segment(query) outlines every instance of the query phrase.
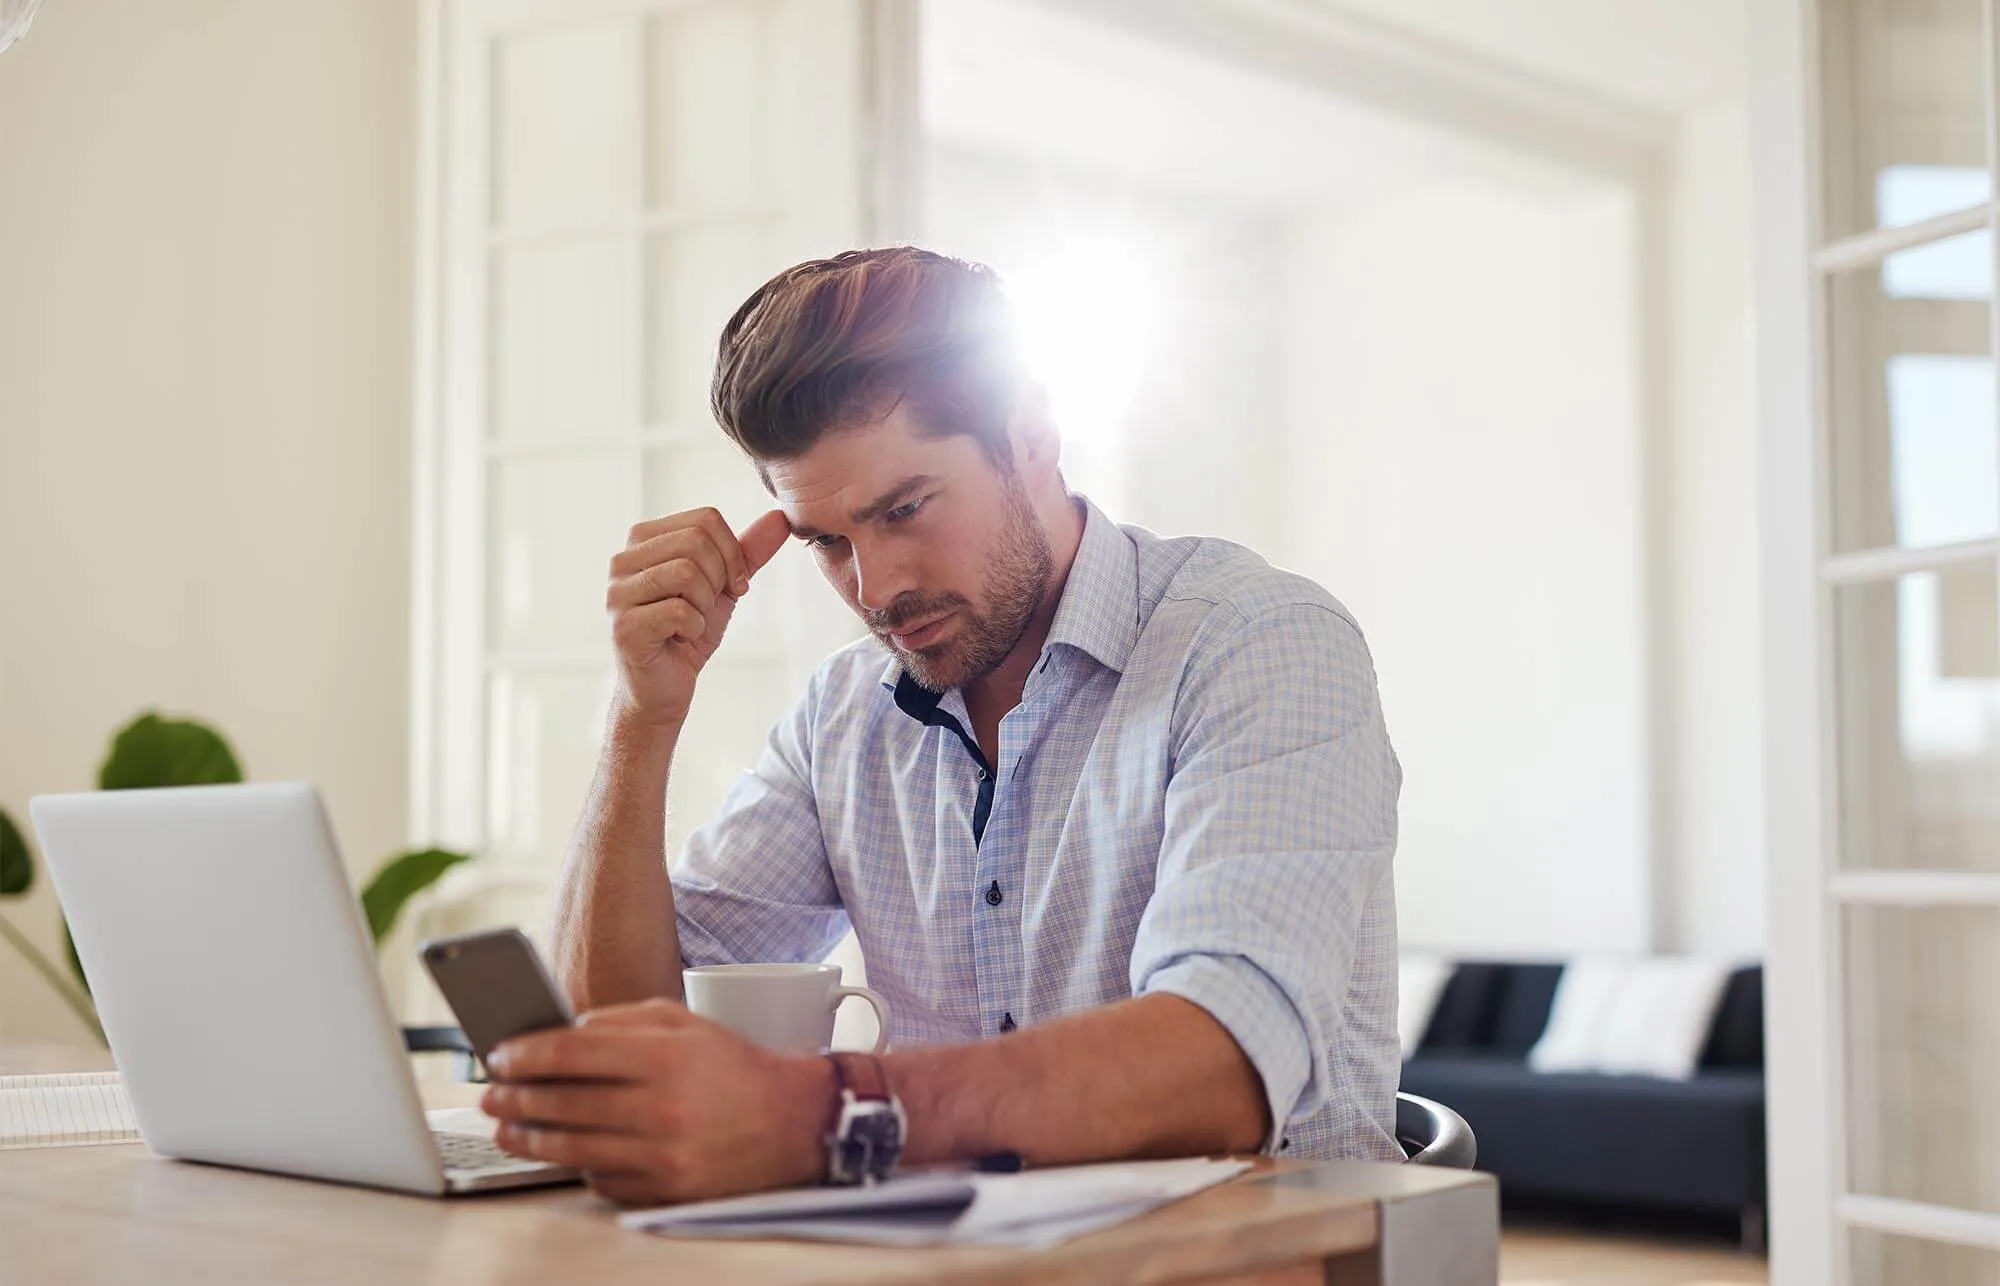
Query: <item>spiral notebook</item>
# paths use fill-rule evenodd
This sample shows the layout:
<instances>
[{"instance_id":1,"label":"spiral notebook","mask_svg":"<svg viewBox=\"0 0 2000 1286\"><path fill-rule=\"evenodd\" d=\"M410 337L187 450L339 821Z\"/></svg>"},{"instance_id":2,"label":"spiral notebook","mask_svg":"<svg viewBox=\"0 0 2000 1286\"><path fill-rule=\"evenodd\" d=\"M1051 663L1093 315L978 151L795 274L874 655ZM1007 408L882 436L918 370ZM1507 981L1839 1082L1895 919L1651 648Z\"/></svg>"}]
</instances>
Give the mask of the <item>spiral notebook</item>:
<instances>
[{"instance_id":1,"label":"spiral notebook","mask_svg":"<svg viewBox=\"0 0 2000 1286\"><path fill-rule=\"evenodd\" d=\"M116 1071L44 1075L0 1076L0 1150L139 1142L140 1137L127 1096Z\"/></svg>"}]
</instances>

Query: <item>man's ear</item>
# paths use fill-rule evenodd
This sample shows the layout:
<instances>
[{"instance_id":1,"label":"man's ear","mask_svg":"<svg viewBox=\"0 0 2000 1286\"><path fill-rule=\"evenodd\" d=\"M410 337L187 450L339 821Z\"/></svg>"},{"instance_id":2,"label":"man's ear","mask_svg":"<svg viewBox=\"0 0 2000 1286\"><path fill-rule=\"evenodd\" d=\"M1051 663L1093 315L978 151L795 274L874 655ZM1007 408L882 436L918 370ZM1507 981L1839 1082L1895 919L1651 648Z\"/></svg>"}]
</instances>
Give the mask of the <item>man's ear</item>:
<instances>
[{"instance_id":1,"label":"man's ear","mask_svg":"<svg viewBox=\"0 0 2000 1286\"><path fill-rule=\"evenodd\" d=\"M1039 381L1028 381L1022 392L1009 425L1008 434L1017 466L1025 475L1038 476L1055 471L1060 465L1061 439L1059 431L1052 418L1047 390Z\"/></svg>"}]
</instances>

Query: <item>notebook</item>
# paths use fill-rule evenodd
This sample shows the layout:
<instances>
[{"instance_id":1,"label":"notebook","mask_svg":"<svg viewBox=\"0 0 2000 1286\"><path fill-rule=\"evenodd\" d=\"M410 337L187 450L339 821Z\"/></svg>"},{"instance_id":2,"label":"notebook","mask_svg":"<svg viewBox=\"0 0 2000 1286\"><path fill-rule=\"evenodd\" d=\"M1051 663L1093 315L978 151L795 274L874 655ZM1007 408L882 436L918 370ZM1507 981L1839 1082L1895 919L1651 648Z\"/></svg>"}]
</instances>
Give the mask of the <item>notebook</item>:
<instances>
[{"instance_id":1,"label":"notebook","mask_svg":"<svg viewBox=\"0 0 2000 1286\"><path fill-rule=\"evenodd\" d=\"M973 1245L1044 1249L1078 1235L1107 1227L1234 1177L1249 1167L1247 1161L1188 1159L1064 1167L1013 1174L947 1173L911 1174L866 1187L802 1189L632 1212L620 1217L623 1226L669 1236L808 1239L888 1245Z\"/></svg>"},{"instance_id":2,"label":"notebook","mask_svg":"<svg viewBox=\"0 0 2000 1286\"><path fill-rule=\"evenodd\" d=\"M0 1150L139 1142L140 1137L125 1090L116 1071L0 1077Z\"/></svg>"}]
</instances>

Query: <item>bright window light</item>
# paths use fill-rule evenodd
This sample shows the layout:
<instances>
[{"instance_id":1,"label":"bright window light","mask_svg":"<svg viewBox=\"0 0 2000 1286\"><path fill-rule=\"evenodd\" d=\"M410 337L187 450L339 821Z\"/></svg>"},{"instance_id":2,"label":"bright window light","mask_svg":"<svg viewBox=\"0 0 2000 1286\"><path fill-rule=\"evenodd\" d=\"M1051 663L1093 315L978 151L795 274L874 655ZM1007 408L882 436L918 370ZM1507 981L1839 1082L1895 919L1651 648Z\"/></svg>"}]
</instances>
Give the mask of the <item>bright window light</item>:
<instances>
[{"instance_id":1,"label":"bright window light","mask_svg":"<svg viewBox=\"0 0 2000 1286\"><path fill-rule=\"evenodd\" d=\"M1142 256L1128 243L1112 239L1066 239L1025 261L1019 269L1005 273L1008 294L1015 305L1025 363L1048 390L1052 414L1065 439L1076 446L1114 439L1141 380L1157 302L1153 276Z\"/></svg>"}]
</instances>

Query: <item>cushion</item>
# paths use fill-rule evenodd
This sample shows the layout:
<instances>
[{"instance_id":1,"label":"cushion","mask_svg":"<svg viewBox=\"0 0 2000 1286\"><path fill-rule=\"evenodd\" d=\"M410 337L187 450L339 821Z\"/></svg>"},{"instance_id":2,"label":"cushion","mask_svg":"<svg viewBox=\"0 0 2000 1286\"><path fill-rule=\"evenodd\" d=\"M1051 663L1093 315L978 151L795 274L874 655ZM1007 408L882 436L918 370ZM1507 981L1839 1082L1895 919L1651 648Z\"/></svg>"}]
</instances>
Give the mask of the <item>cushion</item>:
<instances>
[{"instance_id":1,"label":"cushion","mask_svg":"<svg viewBox=\"0 0 2000 1286\"><path fill-rule=\"evenodd\" d=\"M1457 964L1441 992L1420 1046L1425 1051L1484 1049L1492 1044L1496 1015L1496 997L1509 967L1495 963L1464 962Z\"/></svg>"},{"instance_id":2,"label":"cushion","mask_svg":"<svg viewBox=\"0 0 2000 1286\"><path fill-rule=\"evenodd\" d=\"M1676 1079L1692 1077L1709 1039L1721 996L1732 970L1725 962L1706 958L1661 956L1640 958L1586 957L1570 962L1559 981L1546 1032L1529 1053L1528 1065L1537 1072L1592 1072L1648 1075Z\"/></svg>"},{"instance_id":3,"label":"cushion","mask_svg":"<svg viewBox=\"0 0 2000 1286\"><path fill-rule=\"evenodd\" d=\"M1452 963L1443 956L1423 951L1406 950L1399 953L1398 990L1398 1029L1403 1057L1407 1059L1416 1051L1427 1030L1442 992L1453 972Z\"/></svg>"},{"instance_id":4,"label":"cushion","mask_svg":"<svg viewBox=\"0 0 2000 1286\"><path fill-rule=\"evenodd\" d=\"M1738 968L1729 978L1700 1064L1703 1069L1762 1069L1764 1062L1762 968L1756 964Z\"/></svg>"},{"instance_id":5,"label":"cushion","mask_svg":"<svg viewBox=\"0 0 2000 1286\"><path fill-rule=\"evenodd\" d=\"M1564 971L1563 965L1555 963L1507 965L1499 990L1492 1046L1495 1051L1523 1058L1542 1036L1548 1024L1554 995Z\"/></svg>"}]
</instances>

